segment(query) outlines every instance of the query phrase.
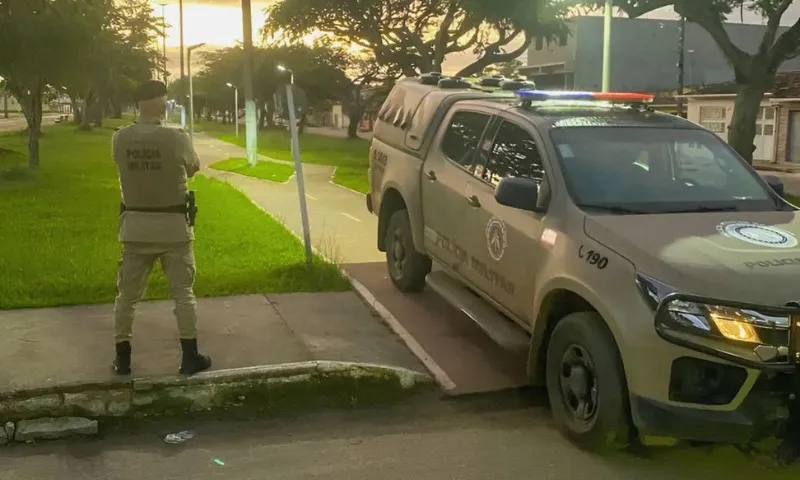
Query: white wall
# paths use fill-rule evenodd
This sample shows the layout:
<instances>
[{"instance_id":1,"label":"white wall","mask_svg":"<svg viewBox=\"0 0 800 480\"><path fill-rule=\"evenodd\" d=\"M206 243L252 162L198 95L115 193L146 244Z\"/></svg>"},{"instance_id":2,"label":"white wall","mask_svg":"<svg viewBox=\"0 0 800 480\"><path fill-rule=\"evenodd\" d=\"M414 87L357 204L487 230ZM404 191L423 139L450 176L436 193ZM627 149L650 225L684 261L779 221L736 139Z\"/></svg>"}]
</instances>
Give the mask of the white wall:
<instances>
[{"instance_id":1,"label":"white wall","mask_svg":"<svg viewBox=\"0 0 800 480\"><path fill-rule=\"evenodd\" d=\"M687 105L687 119L712 130L723 130L714 132L722 139L727 142L728 138L728 128L733 117L734 98L689 98ZM761 104L763 109L757 121L754 143L756 147L754 154L754 160L774 162L774 145L776 129L775 109L766 98ZM724 117L717 119L707 117L701 119L701 108L707 114L713 109L724 108Z\"/></svg>"}]
</instances>

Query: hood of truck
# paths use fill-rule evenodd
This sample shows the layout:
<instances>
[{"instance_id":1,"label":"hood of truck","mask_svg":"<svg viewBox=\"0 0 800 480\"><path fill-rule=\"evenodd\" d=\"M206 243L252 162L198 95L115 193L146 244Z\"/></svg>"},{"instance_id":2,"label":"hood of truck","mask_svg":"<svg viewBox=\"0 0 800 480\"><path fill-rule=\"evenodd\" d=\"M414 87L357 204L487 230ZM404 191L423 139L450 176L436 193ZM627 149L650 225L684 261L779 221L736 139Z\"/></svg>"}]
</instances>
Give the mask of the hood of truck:
<instances>
[{"instance_id":1,"label":"hood of truck","mask_svg":"<svg viewBox=\"0 0 800 480\"><path fill-rule=\"evenodd\" d=\"M584 227L586 235L632 262L636 270L671 286L679 292L723 300L730 300L763 305L784 305L789 302L800 300L800 217L794 212L717 212L650 215L590 215L585 217Z\"/></svg>"}]
</instances>

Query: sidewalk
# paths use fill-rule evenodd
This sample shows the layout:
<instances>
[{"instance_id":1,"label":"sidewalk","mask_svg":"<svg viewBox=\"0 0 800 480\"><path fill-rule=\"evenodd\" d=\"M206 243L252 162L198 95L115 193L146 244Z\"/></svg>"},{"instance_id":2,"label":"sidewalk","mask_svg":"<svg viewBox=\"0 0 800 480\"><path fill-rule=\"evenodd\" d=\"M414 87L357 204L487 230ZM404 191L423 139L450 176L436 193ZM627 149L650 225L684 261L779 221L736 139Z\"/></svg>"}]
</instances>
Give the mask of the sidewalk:
<instances>
[{"instance_id":1,"label":"sidewalk","mask_svg":"<svg viewBox=\"0 0 800 480\"><path fill-rule=\"evenodd\" d=\"M297 372L305 373L305 384L322 363L347 374L349 364L382 366L364 376L384 374L379 372L384 365L388 372L407 372L422 379L425 369L394 334L365 305L353 292L252 295L198 300L200 349L213 358L213 371L185 379L177 376L180 353L171 301L143 302L138 307L133 344L133 375L129 379L112 374L110 363L113 358L112 305L0 311L0 322L4 332L0 341L0 421L40 417L70 411L69 393L84 394L86 390L115 391L114 395L74 399L80 413L88 416L121 415L125 412L111 412L113 398L127 395L129 404L138 402L129 391L120 393L118 389L141 390L137 382L178 387L167 394L173 400L194 383L230 384L243 378L236 369L271 366L268 373L273 376L284 366L289 366L291 376L297 377ZM251 368L246 380L251 382L255 371Z\"/></svg>"},{"instance_id":2,"label":"sidewalk","mask_svg":"<svg viewBox=\"0 0 800 480\"><path fill-rule=\"evenodd\" d=\"M356 263L382 261L385 256L376 247L377 218L366 210L365 196L334 184L330 180L334 171L333 167L321 165L303 164L312 245L322 253L338 263ZM214 162L231 157L246 157L245 149L198 132L195 136L194 144L202 165L204 175L226 181L244 192L253 202L285 224L292 231L302 237L302 229L296 180L294 176L286 183L280 184L229 172L218 171L207 167ZM270 160L261 155L261 160Z\"/></svg>"}]
</instances>

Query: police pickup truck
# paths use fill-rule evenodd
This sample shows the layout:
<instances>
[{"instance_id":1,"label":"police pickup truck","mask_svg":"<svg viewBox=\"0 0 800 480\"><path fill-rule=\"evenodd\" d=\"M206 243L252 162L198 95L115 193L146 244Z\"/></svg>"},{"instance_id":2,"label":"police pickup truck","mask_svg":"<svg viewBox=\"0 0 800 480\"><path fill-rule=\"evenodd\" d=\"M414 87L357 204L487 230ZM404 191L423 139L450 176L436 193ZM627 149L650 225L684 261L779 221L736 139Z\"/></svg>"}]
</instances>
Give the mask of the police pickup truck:
<instances>
[{"instance_id":1,"label":"police pickup truck","mask_svg":"<svg viewBox=\"0 0 800 480\"><path fill-rule=\"evenodd\" d=\"M366 207L378 217L377 246L385 253L389 276L398 289L409 293L431 288L481 326L490 337L508 349L525 349L531 382L546 385L555 422L566 437L588 450L625 445L640 435L714 442L747 443L779 432L794 415L800 324L800 222L796 208L783 198L783 186L776 177L761 177L716 135L678 116L653 111L649 94L548 92L521 81L483 80L478 88L458 78L426 75L398 82L381 108L370 150L370 191ZM497 87L494 92L482 91L482 85Z\"/></svg>"}]
</instances>

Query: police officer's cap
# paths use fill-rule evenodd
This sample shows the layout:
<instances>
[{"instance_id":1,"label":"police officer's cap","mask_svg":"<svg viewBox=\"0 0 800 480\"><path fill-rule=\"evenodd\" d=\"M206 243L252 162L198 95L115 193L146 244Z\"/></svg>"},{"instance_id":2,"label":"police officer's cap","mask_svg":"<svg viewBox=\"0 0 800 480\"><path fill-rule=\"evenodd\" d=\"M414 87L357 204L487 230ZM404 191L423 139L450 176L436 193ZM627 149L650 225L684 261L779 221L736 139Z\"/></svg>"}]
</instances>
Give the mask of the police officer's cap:
<instances>
[{"instance_id":1,"label":"police officer's cap","mask_svg":"<svg viewBox=\"0 0 800 480\"><path fill-rule=\"evenodd\" d=\"M163 82L156 80L150 80L141 84L140 84L135 93L135 100L137 103L154 99L168 95L167 94L167 87Z\"/></svg>"}]
</instances>

